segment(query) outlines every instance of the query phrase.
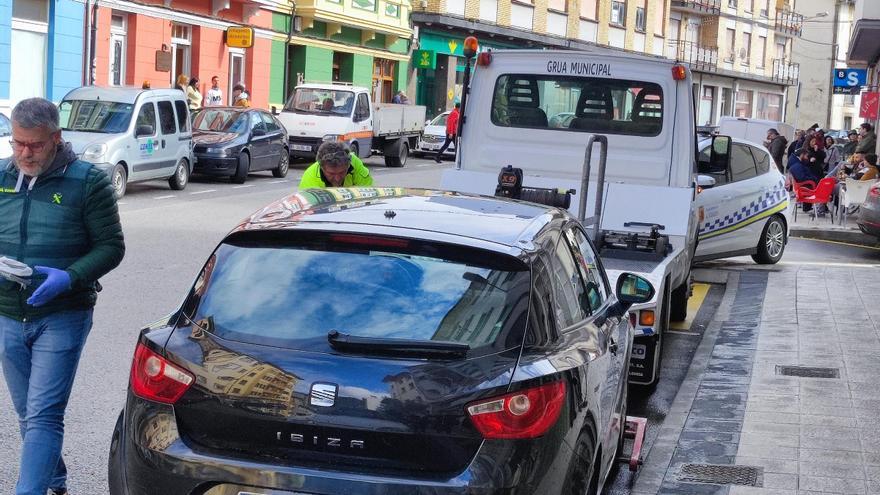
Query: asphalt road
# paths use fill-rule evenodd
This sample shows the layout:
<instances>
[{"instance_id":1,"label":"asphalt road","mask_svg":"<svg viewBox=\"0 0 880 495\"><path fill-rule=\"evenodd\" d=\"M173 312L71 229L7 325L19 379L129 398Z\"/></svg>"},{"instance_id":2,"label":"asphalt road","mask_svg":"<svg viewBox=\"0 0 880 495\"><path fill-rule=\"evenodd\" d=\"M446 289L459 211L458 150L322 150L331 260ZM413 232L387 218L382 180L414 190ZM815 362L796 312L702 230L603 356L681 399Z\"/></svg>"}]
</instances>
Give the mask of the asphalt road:
<instances>
[{"instance_id":1,"label":"asphalt road","mask_svg":"<svg viewBox=\"0 0 880 495\"><path fill-rule=\"evenodd\" d=\"M106 494L106 461L111 432L125 396L131 356L139 328L164 316L179 304L206 258L218 242L237 222L267 203L294 192L306 164L295 164L286 179L275 179L268 172L252 174L243 185L196 178L182 191L172 191L164 181L130 185L127 194L119 203L128 251L122 265L102 280L104 291L100 294L92 331L84 351L67 414L64 453L70 472L70 489L73 494ZM653 394L632 397L630 413L648 415L657 424L664 416L687 367L695 336L680 335L670 340L664 365L676 379L664 380ZM880 251L815 241L792 240L783 263L880 263ZM439 165L429 160L412 159L403 169L386 169L380 157L366 161L374 174L376 186L438 187L442 171L452 166L450 162ZM16 477L20 444L17 424L6 388L4 382L0 386L0 479L0 493L12 493ZM714 263L726 267L754 267L749 258L738 258ZM614 488L612 493L627 493L625 476Z\"/></svg>"}]
</instances>

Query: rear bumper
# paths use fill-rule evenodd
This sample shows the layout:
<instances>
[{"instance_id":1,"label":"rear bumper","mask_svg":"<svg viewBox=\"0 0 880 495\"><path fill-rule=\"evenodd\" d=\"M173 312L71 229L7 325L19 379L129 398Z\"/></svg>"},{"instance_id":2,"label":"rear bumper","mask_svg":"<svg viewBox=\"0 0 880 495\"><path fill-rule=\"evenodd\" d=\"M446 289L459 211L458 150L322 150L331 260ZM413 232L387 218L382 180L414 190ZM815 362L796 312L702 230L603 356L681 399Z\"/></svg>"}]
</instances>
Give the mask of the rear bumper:
<instances>
[{"instance_id":1,"label":"rear bumper","mask_svg":"<svg viewBox=\"0 0 880 495\"><path fill-rule=\"evenodd\" d=\"M542 441L538 447L534 442L485 441L474 458L464 471L453 476L437 476L433 478L367 474L338 470L298 467L268 459L264 462L216 456L197 451L179 436L172 407L143 400L129 395L124 419L115 433L120 438L111 449L111 472L115 463L118 473L111 474L111 495L238 495L242 492L263 495L328 495L344 493L357 494L421 495L490 494L530 495L538 493L552 495L562 493L568 469L577 458L562 437L568 425L563 420L547 435L557 432L560 441Z\"/></svg>"}]
</instances>

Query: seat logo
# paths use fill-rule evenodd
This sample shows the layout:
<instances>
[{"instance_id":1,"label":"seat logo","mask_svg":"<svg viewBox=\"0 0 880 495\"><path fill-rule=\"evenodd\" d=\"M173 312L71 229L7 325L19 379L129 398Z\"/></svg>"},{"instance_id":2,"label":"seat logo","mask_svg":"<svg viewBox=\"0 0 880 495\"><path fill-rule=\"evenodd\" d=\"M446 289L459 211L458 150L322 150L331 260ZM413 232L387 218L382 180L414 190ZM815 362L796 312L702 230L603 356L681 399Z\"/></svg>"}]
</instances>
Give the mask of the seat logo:
<instances>
[{"instance_id":1,"label":"seat logo","mask_svg":"<svg viewBox=\"0 0 880 495\"><path fill-rule=\"evenodd\" d=\"M337 387L335 384L323 383L314 383L311 388L310 395L310 404L315 406L326 407L330 407L334 405L337 394Z\"/></svg>"}]
</instances>

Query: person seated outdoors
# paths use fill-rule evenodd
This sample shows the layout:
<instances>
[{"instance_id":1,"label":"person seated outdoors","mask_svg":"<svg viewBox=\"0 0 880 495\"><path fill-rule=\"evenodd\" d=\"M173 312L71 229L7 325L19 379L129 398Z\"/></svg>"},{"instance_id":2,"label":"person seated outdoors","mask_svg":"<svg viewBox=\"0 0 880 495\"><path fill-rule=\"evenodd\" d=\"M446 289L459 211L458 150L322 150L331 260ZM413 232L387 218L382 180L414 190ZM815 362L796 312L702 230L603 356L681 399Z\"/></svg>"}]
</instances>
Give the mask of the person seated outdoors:
<instances>
[{"instance_id":1,"label":"person seated outdoors","mask_svg":"<svg viewBox=\"0 0 880 495\"><path fill-rule=\"evenodd\" d=\"M352 153L344 143L335 141L329 141L323 143L319 148L317 154L317 161L306 169L299 185L300 190L312 188L341 187L372 187L373 181L368 169L358 157Z\"/></svg>"},{"instance_id":2,"label":"person seated outdoors","mask_svg":"<svg viewBox=\"0 0 880 495\"><path fill-rule=\"evenodd\" d=\"M856 169L860 167L860 165L864 159L864 153L854 153L846 160L839 162L837 166L830 170L825 177L831 177L841 181L845 180L846 177L851 176Z\"/></svg>"},{"instance_id":3,"label":"person seated outdoors","mask_svg":"<svg viewBox=\"0 0 880 495\"><path fill-rule=\"evenodd\" d=\"M791 174L794 181L799 183L808 181L812 181L817 184L819 179L808 165L811 155L810 151L804 147L799 150L797 150L795 155L790 159L788 172Z\"/></svg>"},{"instance_id":4,"label":"person seated outdoors","mask_svg":"<svg viewBox=\"0 0 880 495\"><path fill-rule=\"evenodd\" d=\"M864 159L861 163L861 167L854 173L856 179L860 181L874 181L880 178L880 172L877 167L878 155L874 153L868 153L864 155Z\"/></svg>"}]
</instances>

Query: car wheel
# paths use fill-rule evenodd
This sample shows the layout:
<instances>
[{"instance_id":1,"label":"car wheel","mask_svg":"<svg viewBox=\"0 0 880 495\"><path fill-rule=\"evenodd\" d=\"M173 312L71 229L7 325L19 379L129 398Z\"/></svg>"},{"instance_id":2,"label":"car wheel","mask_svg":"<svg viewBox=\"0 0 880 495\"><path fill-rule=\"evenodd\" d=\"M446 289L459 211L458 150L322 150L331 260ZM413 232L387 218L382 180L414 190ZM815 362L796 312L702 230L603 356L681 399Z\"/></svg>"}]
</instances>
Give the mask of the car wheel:
<instances>
[{"instance_id":1,"label":"car wheel","mask_svg":"<svg viewBox=\"0 0 880 495\"><path fill-rule=\"evenodd\" d=\"M118 199L123 197L126 191L127 185L127 173L125 167L120 163L115 165L111 173L111 182L116 198Z\"/></svg>"},{"instance_id":2,"label":"car wheel","mask_svg":"<svg viewBox=\"0 0 880 495\"><path fill-rule=\"evenodd\" d=\"M124 412L120 411L112 436L108 460L108 477L109 493L112 495L125 495L125 480L122 455L123 429Z\"/></svg>"},{"instance_id":3,"label":"car wheel","mask_svg":"<svg viewBox=\"0 0 880 495\"><path fill-rule=\"evenodd\" d=\"M688 284L689 276L684 283L672 291L669 310L670 314L670 320L676 322L686 321L687 317L687 306L689 289Z\"/></svg>"},{"instance_id":4,"label":"car wheel","mask_svg":"<svg viewBox=\"0 0 880 495\"><path fill-rule=\"evenodd\" d=\"M169 179L169 184L172 190L183 190L188 183L189 177L189 172L188 161L182 157L178 163L174 174Z\"/></svg>"},{"instance_id":5,"label":"car wheel","mask_svg":"<svg viewBox=\"0 0 880 495\"><path fill-rule=\"evenodd\" d=\"M594 446L594 442L590 435L586 434L582 434L578 441L571 467L568 474L563 491L564 495L597 495L598 491L599 471L597 464L600 460L599 452ZM593 462L587 463L584 459L593 459Z\"/></svg>"},{"instance_id":6,"label":"car wheel","mask_svg":"<svg viewBox=\"0 0 880 495\"><path fill-rule=\"evenodd\" d=\"M240 184L244 183L249 173L250 167L250 157L247 152L243 152L239 154L238 160L238 164L235 173L232 177L231 180L233 183Z\"/></svg>"},{"instance_id":7,"label":"car wheel","mask_svg":"<svg viewBox=\"0 0 880 495\"><path fill-rule=\"evenodd\" d=\"M355 156L359 157L359 146L357 142L355 141L356 142L352 142L350 146L349 145L350 150Z\"/></svg>"},{"instance_id":8,"label":"car wheel","mask_svg":"<svg viewBox=\"0 0 880 495\"><path fill-rule=\"evenodd\" d=\"M289 152L287 148L283 148L278 165L272 172L273 176L277 178L283 178L287 175L289 168Z\"/></svg>"},{"instance_id":9,"label":"car wheel","mask_svg":"<svg viewBox=\"0 0 880 495\"><path fill-rule=\"evenodd\" d=\"M778 216L774 216L769 219L764 228L757 247L757 253L752 255L753 260L759 264L775 264L781 259L784 253L786 242L786 236L785 225L782 219Z\"/></svg>"}]
</instances>

